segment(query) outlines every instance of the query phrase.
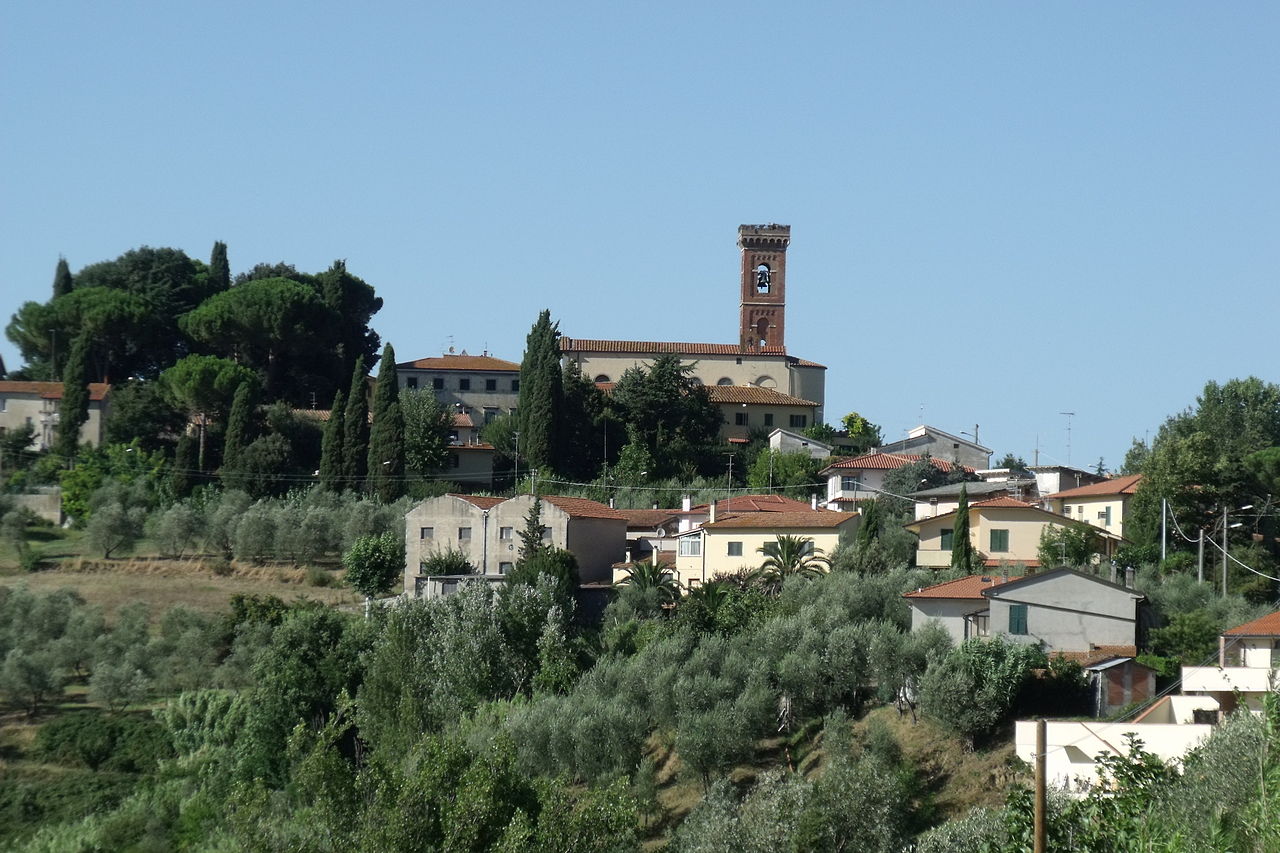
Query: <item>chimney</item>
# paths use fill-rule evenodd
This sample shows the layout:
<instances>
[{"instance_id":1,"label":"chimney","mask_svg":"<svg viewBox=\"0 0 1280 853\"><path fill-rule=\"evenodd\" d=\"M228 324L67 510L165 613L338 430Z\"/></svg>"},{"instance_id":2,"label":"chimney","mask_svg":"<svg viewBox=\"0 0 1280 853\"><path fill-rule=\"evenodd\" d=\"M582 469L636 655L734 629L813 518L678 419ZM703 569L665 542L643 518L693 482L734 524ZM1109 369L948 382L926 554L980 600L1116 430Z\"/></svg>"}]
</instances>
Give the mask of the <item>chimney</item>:
<instances>
[{"instance_id":1,"label":"chimney","mask_svg":"<svg viewBox=\"0 0 1280 853\"><path fill-rule=\"evenodd\" d=\"M709 514L708 523L713 524L716 522L716 506L717 502L713 499L709 505Z\"/></svg>"},{"instance_id":2,"label":"chimney","mask_svg":"<svg viewBox=\"0 0 1280 853\"><path fill-rule=\"evenodd\" d=\"M654 501L652 504L651 509L656 510L660 507L657 501Z\"/></svg>"},{"instance_id":3,"label":"chimney","mask_svg":"<svg viewBox=\"0 0 1280 853\"><path fill-rule=\"evenodd\" d=\"M1133 588L1135 581L1135 571L1133 567L1126 567L1125 572L1124 585L1128 588Z\"/></svg>"},{"instance_id":4,"label":"chimney","mask_svg":"<svg viewBox=\"0 0 1280 853\"><path fill-rule=\"evenodd\" d=\"M935 496L930 498L931 516L929 517L936 517L938 514L938 498Z\"/></svg>"},{"instance_id":5,"label":"chimney","mask_svg":"<svg viewBox=\"0 0 1280 853\"><path fill-rule=\"evenodd\" d=\"M611 496L608 501L608 505L610 509L615 509L615 499Z\"/></svg>"},{"instance_id":6,"label":"chimney","mask_svg":"<svg viewBox=\"0 0 1280 853\"><path fill-rule=\"evenodd\" d=\"M1113 584L1117 582L1117 566L1113 560L1110 565L1110 576L1109 580Z\"/></svg>"},{"instance_id":7,"label":"chimney","mask_svg":"<svg viewBox=\"0 0 1280 853\"><path fill-rule=\"evenodd\" d=\"M817 493L812 493L810 505L812 510L818 510L818 497Z\"/></svg>"},{"instance_id":8,"label":"chimney","mask_svg":"<svg viewBox=\"0 0 1280 853\"><path fill-rule=\"evenodd\" d=\"M632 561L632 552L629 548L624 551L624 562L630 564Z\"/></svg>"},{"instance_id":9,"label":"chimney","mask_svg":"<svg viewBox=\"0 0 1280 853\"><path fill-rule=\"evenodd\" d=\"M681 505L682 511L687 512L691 511L691 496L686 494L682 496L681 501Z\"/></svg>"}]
</instances>

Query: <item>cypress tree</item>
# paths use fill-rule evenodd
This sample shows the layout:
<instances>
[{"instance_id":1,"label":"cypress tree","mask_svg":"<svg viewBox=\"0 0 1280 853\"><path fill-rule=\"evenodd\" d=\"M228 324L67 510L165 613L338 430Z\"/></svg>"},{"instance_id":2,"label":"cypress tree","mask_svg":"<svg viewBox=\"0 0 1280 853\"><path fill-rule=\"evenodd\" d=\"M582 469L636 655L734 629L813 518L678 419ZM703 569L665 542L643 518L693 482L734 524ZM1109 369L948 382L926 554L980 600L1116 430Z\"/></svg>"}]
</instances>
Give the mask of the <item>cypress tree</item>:
<instances>
[{"instance_id":1,"label":"cypress tree","mask_svg":"<svg viewBox=\"0 0 1280 853\"><path fill-rule=\"evenodd\" d=\"M227 246L224 242L216 241L213 247L209 268L209 294L215 294L231 288L231 274L227 254Z\"/></svg>"},{"instance_id":2,"label":"cypress tree","mask_svg":"<svg viewBox=\"0 0 1280 853\"><path fill-rule=\"evenodd\" d=\"M973 548L970 536L969 511L969 504L966 486L962 485L959 498L955 521L953 525L951 560L951 567L971 573L974 569L976 562L976 555Z\"/></svg>"},{"instance_id":3,"label":"cypress tree","mask_svg":"<svg viewBox=\"0 0 1280 853\"><path fill-rule=\"evenodd\" d=\"M53 283L53 298L55 299L71 292L73 288L73 279L66 259L60 257L56 267L55 276Z\"/></svg>"},{"instance_id":4,"label":"cypress tree","mask_svg":"<svg viewBox=\"0 0 1280 853\"><path fill-rule=\"evenodd\" d=\"M362 490L365 477L369 439L368 409L364 358L357 359L348 393L344 415L343 442L343 482L345 487L358 491Z\"/></svg>"},{"instance_id":5,"label":"cypress tree","mask_svg":"<svg viewBox=\"0 0 1280 853\"><path fill-rule=\"evenodd\" d=\"M543 310L529 333L520 376L521 383L518 404L520 427L519 451L530 468L540 468L548 471L555 470L559 457L558 430L563 404L563 390L558 343L558 324L552 324L549 310Z\"/></svg>"},{"instance_id":6,"label":"cypress tree","mask_svg":"<svg viewBox=\"0 0 1280 853\"><path fill-rule=\"evenodd\" d=\"M184 430L179 437L176 446L171 481L174 496L180 499L190 495L196 484L196 478L198 462L198 442L196 438Z\"/></svg>"},{"instance_id":7,"label":"cypress tree","mask_svg":"<svg viewBox=\"0 0 1280 853\"><path fill-rule=\"evenodd\" d=\"M398 398L398 382L394 350L388 343L384 348L373 392L372 419L368 444L368 483L370 491L386 502L394 501L404 493L405 456L404 451L404 421Z\"/></svg>"},{"instance_id":8,"label":"cypress tree","mask_svg":"<svg viewBox=\"0 0 1280 853\"><path fill-rule=\"evenodd\" d=\"M69 462L76 454L79 448L81 427L88 421L89 393L89 348L87 336L82 333L74 338L63 374L63 385L55 443L56 451Z\"/></svg>"},{"instance_id":9,"label":"cypress tree","mask_svg":"<svg viewBox=\"0 0 1280 853\"><path fill-rule=\"evenodd\" d=\"M336 492L343 489L344 460L343 451L345 406L346 398L343 390L339 389L335 396L322 438L322 448L319 472L320 484L323 489Z\"/></svg>"},{"instance_id":10,"label":"cypress tree","mask_svg":"<svg viewBox=\"0 0 1280 853\"><path fill-rule=\"evenodd\" d=\"M241 455L252 440L250 433L254 405L252 389L249 382L241 382L236 391L228 418L224 441L221 475L224 485L229 488L243 488L242 478L238 476L240 472Z\"/></svg>"}]
</instances>

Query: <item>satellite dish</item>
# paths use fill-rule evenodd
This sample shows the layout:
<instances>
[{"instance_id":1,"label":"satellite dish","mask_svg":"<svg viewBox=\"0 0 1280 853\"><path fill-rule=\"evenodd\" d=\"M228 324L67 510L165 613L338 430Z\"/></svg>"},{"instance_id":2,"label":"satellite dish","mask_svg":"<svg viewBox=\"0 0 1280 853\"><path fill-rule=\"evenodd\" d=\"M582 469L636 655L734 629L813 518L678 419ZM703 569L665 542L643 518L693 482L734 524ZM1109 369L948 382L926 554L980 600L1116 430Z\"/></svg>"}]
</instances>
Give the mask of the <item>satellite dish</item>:
<instances>
[{"instance_id":1,"label":"satellite dish","mask_svg":"<svg viewBox=\"0 0 1280 853\"><path fill-rule=\"evenodd\" d=\"M665 528L659 527L656 531L656 538L663 538L667 536L667 532Z\"/></svg>"}]
</instances>

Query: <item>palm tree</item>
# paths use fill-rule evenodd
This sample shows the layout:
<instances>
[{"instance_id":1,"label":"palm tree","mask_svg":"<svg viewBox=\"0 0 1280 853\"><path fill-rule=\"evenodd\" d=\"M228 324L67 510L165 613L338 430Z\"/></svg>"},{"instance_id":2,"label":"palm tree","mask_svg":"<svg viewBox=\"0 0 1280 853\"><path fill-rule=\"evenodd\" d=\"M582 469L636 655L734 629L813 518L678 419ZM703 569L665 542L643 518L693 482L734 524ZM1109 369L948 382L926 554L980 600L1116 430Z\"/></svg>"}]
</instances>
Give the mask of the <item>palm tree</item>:
<instances>
[{"instance_id":1,"label":"palm tree","mask_svg":"<svg viewBox=\"0 0 1280 853\"><path fill-rule=\"evenodd\" d=\"M634 562L625 570L626 576L615 585L620 586L629 586L643 590L653 589L657 591L660 604L674 604L680 597L680 585L671 570L655 562L644 561Z\"/></svg>"},{"instance_id":2,"label":"palm tree","mask_svg":"<svg viewBox=\"0 0 1280 853\"><path fill-rule=\"evenodd\" d=\"M779 534L774 542L769 542L756 550L766 557L761 565L753 574L755 582L771 593L776 594L787 577L816 578L830 570L830 560L823 555L822 549L814 547L813 540L807 537Z\"/></svg>"}]
</instances>

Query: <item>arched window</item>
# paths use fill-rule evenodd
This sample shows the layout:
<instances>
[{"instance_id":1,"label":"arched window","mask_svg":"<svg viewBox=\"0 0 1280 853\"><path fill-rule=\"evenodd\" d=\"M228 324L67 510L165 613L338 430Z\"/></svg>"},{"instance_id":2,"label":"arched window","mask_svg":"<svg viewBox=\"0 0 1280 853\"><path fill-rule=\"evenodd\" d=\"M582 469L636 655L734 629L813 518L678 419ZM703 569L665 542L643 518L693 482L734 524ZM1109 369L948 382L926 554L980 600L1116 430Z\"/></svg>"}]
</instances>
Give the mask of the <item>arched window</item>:
<instances>
[{"instance_id":1,"label":"arched window","mask_svg":"<svg viewBox=\"0 0 1280 853\"><path fill-rule=\"evenodd\" d=\"M595 376L594 381L596 383L608 383L612 381L609 376L602 374Z\"/></svg>"},{"instance_id":2,"label":"arched window","mask_svg":"<svg viewBox=\"0 0 1280 853\"><path fill-rule=\"evenodd\" d=\"M769 325L767 318L760 318L756 324L756 335L759 340L760 345L766 345Z\"/></svg>"},{"instance_id":3,"label":"arched window","mask_svg":"<svg viewBox=\"0 0 1280 853\"><path fill-rule=\"evenodd\" d=\"M733 380L727 377L723 377L717 381L717 386L730 386L734 384Z\"/></svg>"},{"instance_id":4,"label":"arched window","mask_svg":"<svg viewBox=\"0 0 1280 853\"><path fill-rule=\"evenodd\" d=\"M760 387L767 388L777 388L776 382L773 378L767 375L762 375L757 378L753 384Z\"/></svg>"},{"instance_id":5,"label":"arched window","mask_svg":"<svg viewBox=\"0 0 1280 853\"><path fill-rule=\"evenodd\" d=\"M767 264L761 264L757 266L755 273L756 277L756 288L758 294L769 294L771 286L771 270Z\"/></svg>"}]
</instances>

